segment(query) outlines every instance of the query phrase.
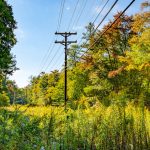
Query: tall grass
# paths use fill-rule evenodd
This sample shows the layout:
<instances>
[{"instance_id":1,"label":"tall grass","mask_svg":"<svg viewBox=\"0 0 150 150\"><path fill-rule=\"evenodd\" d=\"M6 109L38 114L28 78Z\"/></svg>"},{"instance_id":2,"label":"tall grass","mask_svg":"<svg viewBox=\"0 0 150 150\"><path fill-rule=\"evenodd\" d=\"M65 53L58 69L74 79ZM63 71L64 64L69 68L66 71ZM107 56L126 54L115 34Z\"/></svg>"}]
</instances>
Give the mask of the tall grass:
<instances>
[{"instance_id":1,"label":"tall grass","mask_svg":"<svg viewBox=\"0 0 150 150\"><path fill-rule=\"evenodd\" d=\"M0 110L0 134L0 149L7 150L26 150L30 149L49 150L53 149L72 150L80 149L99 150L133 150L146 150L150 149L150 112L146 109L141 109L140 107L136 107L130 104L125 107L115 106L105 107L99 104L95 105L95 106L83 109L79 108L76 110L69 109L65 111L63 107L30 107L28 108L25 106L10 107Z\"/></svg>"}]
</instances>

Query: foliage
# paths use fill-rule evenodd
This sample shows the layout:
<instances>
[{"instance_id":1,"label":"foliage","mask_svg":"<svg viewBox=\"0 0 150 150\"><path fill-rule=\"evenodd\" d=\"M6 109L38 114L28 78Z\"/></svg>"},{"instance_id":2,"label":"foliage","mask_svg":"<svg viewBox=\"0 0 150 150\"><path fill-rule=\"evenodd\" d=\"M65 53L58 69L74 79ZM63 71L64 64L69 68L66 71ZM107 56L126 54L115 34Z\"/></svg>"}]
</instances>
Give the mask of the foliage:
<instances>
[{"instance_id":1,"label":"foliage","mask_svg":"<svg viewBox=\"0 0 150 150\"><path fill-rule=\"evenodd\" d=\"M143 11L139 13L132 16L129 16L125 14L118 18L118 17L122 12L115 14L113 19L108 22L103 28L95 32L94 24L90 23L86 26L86 31L83 35L83 39L88 42L83 41L82 45L72 45L68 51L68 103L71 107L76 108L81 100L89 102L91 106L94 105L97 100L104 104L105 106L109 106L114 103L112 96L116 99L122 99L124 96L127 102L131 101L136 104L140 104L142 99L144 104L148 107L150 106L149 95L150 97L150 87L149 89L150 77L149 71L150 65L150 34L149 21L150 13L146 10L150 6L146 3L141 4L144 6ZM31 83L24 89L28 91L27 101L31 104L46 105L63 105L64 97L64 68L60 71L55 71L48 73L42 73L38 76L31 79ZM102 37L101 35L112 23L117 17L118 19L113 25Z\"/></svg>"},{"instance_id":2,"label":"foliage","mask_svg":"<svg viewBox=\"0 0 150 150\"><path fill-rule=\"evenodd\" d=\"M9 105L9 98L5 92L1 92L3 93L0 93L0 106L5 106Z\"/></svg>"},{"instance_id":3,"label":"foliage","mask_svg":"<svg viewBox=\"0 0 150 150\"><path fill-rule=\"evenodd\" d=\"M140 109L143 107L136 107L131 104L127 104L125 107L113 105L109 107L105 107L99 103L95 103L97 104L92 107L86 107L86 109L82 109L78 108L77 110L69 109L65 111L63 107L44 107L14 106L5 108L0 110L0 123L1 121L0 130L1 133L0 138L0 149L6 150L12 150L12 146L15 149L43 149L47 150L52 149L97 149L101 150L102 149L106 150L111 148L116 149L149 149L150 145L150 138L149 140L150 132L150 112L145 109Z\"/></svg>"},{"instance_id":4,"label":"foliage","mask_svg":"<svg viewBox=\"0 0 150 150\"><path fill-rule=\"evenodd\" d=\"M68 51L68 66L69 68L73 68L77 66L77 64L79 61L81 50L81 48L77 45L71 45L71 46Z\"/></svg>"},{"instance_id":5,"label":"foliage","mask_svg":"<svg viewBox=\"0 0 150 150\"><path fill-rule=\"evenodd\" d=\"M16 38L14 34L14 30L16 29L16 22L14 19L13 15L12 8L6 1L7 0L0 0L0 93L1 105L8 105L8 103L13 103L14 96L15 94L14 95L15 83L12 81L8 80L8 75L12 75L15 70L17 69L16 66L16 62L15 57L11 52L11 50L16 43Z\"/></svg>"},{"instance_id":6,"label":"foliage","mask_svg":"<svg viewBox=\"0 0 150 150\"><path fill-rule=\"evenodd\" d=\"M0 14L0 104L0 119L0 149L5 150L27 149L28 150L37 149L41 150L58 149L97 149L101 150L116 149L136 149L144 150L150 148L150 113L148 109L150 108L150 31L149 20L150 16L149 7L149 2L142 3L142 12L131 16L125 14L118 18L122 12L118 12L103 28L96 31L94 24L90 23L86 26L86 30L83 34L83 42L79 45L72 45L68 51L68 61L67 106L64 107L64 67L61 71L55 70L48 73L41 72L39 76L31 77L30 84L20 90L14 81L8 80L6 74L11 74L16 70L14 56L9 52L16 42L13 31L16 27L16 23L14 20L11 7L7 5L6 1L0 0L0 10L4 10ZM11 104L26 103L29 104L25 106L13 105L10 107L5 107L10 100ZM112 23L117 18L117 20L108 31L101 35Z\"/></svg>"},{"instance_id":7,"label":"foliage","mask_svg":"<svg viewBox=\"0 0 150 150\"><path fill-rule=\"evenodd\" d=\"M11 48L16 44L16 39L14 33L14 29L16 29L16 21L14 19L12 10L11 6L9 6L5 0L0 0L0 75L1 73L8 74L12 74L15 69L16 71L16 63L15 58L12 54L11 52Z\"/></svg>"}]
</instances>

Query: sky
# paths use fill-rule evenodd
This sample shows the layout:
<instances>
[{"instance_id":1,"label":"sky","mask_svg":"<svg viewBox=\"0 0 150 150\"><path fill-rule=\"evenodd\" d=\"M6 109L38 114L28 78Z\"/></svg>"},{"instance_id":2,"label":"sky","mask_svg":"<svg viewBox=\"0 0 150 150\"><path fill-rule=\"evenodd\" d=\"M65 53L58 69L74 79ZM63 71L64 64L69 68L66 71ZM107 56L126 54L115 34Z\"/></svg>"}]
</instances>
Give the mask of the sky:
<instances>
[{"instance_id":1,"label":"sky","mask_svg":"<svg viewBox=\"0 0 150 150\"><path fill-rule=\"evenodd\" d=\"M18 70L9 79L15 80L18 86L22 87L26 86L29 82L31 76L38 76L42 71L49 72L56 69L60 70L64 62L64 47L59 44L54 43L55 40L63 40L63 37L54 35L58 28L60 32L77 32L77 35L70 36L69 40L77 40L79 44L80 40L81 42L82 33L85 32L85 27L89 22L93 22L97 15L99 13L106 2L106 0L65 0L64 7L63 11L61 11L61 4L63 0L6 0L12 6L15 20L17 21L17 29L14 31L17 39L17 44L13 47L12 52L16 57ZM102 28L104 24L111 20L113 16L116 12L124 9L132 0L119 0L116 5L104 21L99 28ZM126 14L130 15L136 13L140 11L140 4L143 0L135 0L132 6L127 10ZM95 26L97 26L109 9L115 0L110 0L101 14L95 22ZM60 19L60 10L62 13L62 19ZM76 9L74 16L73 13L76 6ZM78 6L75 5L78 1Z\"/></svg>"}]
</instances>

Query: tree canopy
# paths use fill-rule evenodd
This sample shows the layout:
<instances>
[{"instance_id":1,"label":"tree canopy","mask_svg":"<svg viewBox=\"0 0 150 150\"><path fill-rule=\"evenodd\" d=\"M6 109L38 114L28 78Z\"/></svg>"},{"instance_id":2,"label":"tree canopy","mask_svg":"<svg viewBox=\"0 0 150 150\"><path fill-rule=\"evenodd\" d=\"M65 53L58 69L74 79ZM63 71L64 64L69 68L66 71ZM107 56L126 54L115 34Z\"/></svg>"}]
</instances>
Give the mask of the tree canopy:
<instances>
[{"instance_id":1,"label":"tree canopy","mask_svg":"<svg viewBox=\"0 0 150 150\"><path fill-rule=\"evenodd\" d=\"M14 29L16 29L16 21L14 19L12 9L10 5L9 6L5 0L0 0L0 72L3 73L8 74L12 74L15 69L16 71L16 64L15 57L11 52L12 47L16 44L16 38L14 34Z\"/></svg>"}]
</instances>

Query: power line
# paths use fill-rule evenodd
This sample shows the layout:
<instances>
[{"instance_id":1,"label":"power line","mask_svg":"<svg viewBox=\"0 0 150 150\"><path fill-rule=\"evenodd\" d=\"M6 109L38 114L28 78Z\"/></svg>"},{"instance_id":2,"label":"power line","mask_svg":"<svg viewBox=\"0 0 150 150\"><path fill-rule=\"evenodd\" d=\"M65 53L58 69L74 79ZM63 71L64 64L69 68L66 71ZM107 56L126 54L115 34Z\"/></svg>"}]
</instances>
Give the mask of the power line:
<instances>
[{"instance_id":1,"label":"power line","mask_svg":"<svg viewBox=\"0 0 150 150\"><path fill-rule=\"evenodd\" d=\"M92 20L95 16L95 14L96 16L95 11L91 17L89 16L90 19L88 20ZM93 10L97 7L99 7L100 7L102 3L101 2L99 6L97 6L98 5L98 3L95 8L95 6L93 6ZM96 0L95 3L92 5L96 4ZM103 2L103 0L100 1ZM99 1L100 0L98 0L98 1Z\"/></svg>"},{"instance_id":2,"label":"power line","mask_svg":"<svg viewBox=\"0 0 150 150\"><path fill-rule=\"evenodd\" d=\"M55 52L52 58L46 67L45 70L46 71L56 56L60 48L60 45Z\"/></svg>"},{"instance_id":3,"label":"power line","mask_svg":"<svg viewBox=\"0 0 150 150\"><path fill-rule=\"evenodd\" d=\"M113 4L109 10L106 14L101 21L97 26L93 32L94 34L96 32L98 28L102 23L111 11L119 0L116 0Z\"/></svg>"},{"instance_id":4,"label":"power line","mask_svg":"<svg viewBox=\"0 0 150 150\"><path fill-rule=\"evenodd\" d=\"M78 3L79 5L79 0L77 0L76 4L73 11L71 18L69 22L69 24L67 30L69 30L70 26L74 16L77 9ZM54 56L50 62L49 65L53 62L55 56L57 56L57 51ZM48 68L48 67L49 66L45 67ZM62 4L61 3L61 5L62 5ZM64 6L64 5L63 4L63 6ZM61 52L61 54L62 54L62 53Z\"/></svg>"},{"instance_id":5,"label":"power line","mask_svg":"<svg viewBox=\"0 0 150 150\"><path fill-rule=\"evenodd\" d=\"M114 21L104 32L100 34L100 36L87 50L87 51L86 51L82 54L80 58L82 58L85 54L85 52L86 54L88 50L90 50L90 49L101 37L102 36L113 26L116 22L126 11L134 2L136 0L132 0L130 4L129 2L129 4L122 12ZM95 33L100 25L101 25L104 20L104 18L108 17L107 16L110 12L117 2L116 0L114 4L113 4L108 12L104 17L97 27L96 26L96 31L95 29L93 33Z\"/></svg>"},{"instance_id":6,"label":"power line","mask_svg":"<svg viewBox=\"0 0 150 150\"><path fill-rule=\"evenodd\" d=\"M92 34L94 34L97 30L98 28L103 22L111 11L119 0L116 0L106 14L101 21L97 26L93 32ZM102 12L106 6L109 1L110 0L107 0L103 7L99 13L94 20L93 23L97 20L98 17ZM88 40L86 40L85 44L87 44ZM82 41L82 38L79 43L79 45Z\"/></svg>"},{"instance_id":7,"label":"power line","mask_svg":"<svg viewBox=\"0 0 150 150\"><path fill-rule=\"evenodd\" d=\"M73 11L71 18L69 22L69 24L67 28L68 31L71 25L71 21L72 22L74 16L77 9L78 3L79 5L79 0L77 0L76 4ZM83 6L80 13L78 17L78 21L79 20L81 16L86 5L87 0L85 0L83 4ZM73 24L73 26L75 22L77 17L76 17ZM62 53L61 52L61 54L62 54Z\"/></svg>"},{"instance_id":8,"label":"power line","mask_svg":"<svg viewBox=\"0 0 150 150\"><path fill-rule=\"evenodd\" d=\"M67 30L69 30L70 26L74 16L77 9L78 3L79 5L79 0L77 0L77 1L74 8L71 18L68 25ZM60 53L59 57L63 54L61 53ZM60 59L59 58L59 60L60 60ZM58 62L58 61L57 60L57 62Z\"/></svg>"},{"instance_id":9,"label":"power line","mask_svg":"<svg viewBox=\"0 0 150 150\"><path fill-rule=\"evenodd\" d=\"M61 8L63 9L60 9L60 13L58 23L57 31L59 31L61 25L63 13L64 10L65 0L62 0L61 4Z\"/></svg>"},{"instance_id":10,"label":"power line","mask_svg":"<svg viewBox=\"0 0 150 150\"><path fill-rule=\"evenodd\" d=\"M54 60L52 66L53 67L52 70L58 67L61 60L62 59L60 59L62 55L63 57L63 52L61 50L58 56L59 59L57 61L56 60L54 64Z\"/></svg>"},{"instance_id":11,"label":"power line","mask_svg":"<svg viewBox=\"0 0 150 150\"><path fill-rule=\"evenodd\" d=\"M73 13L70 20L69 24L67 28L67 30L69 30L71 23L75 14L77 7L79 3L79 0L77 0L76 4L74 8Z\"/></svg>"},{"instance_id":12,"label":"power line","mask_svg":"<svg viewBox=\"0 0 150 150\"><path fill-rule=\"evenodd\" d=\"M89 51L92 47L92 45L93 47L95 43L96 44L99 39L113 26L116 22L127 10L135 1L136 0L132 0L129 4L120 14L113 22L109 27L100 34L99 35L98 33L99 37L87 50L87 51L84 52L80 58L81 58L86 54L84 53L88 53L86 52Z\"/></svg>"},{"instance_id":13,"label":"power line","mask_svg":"<svg viewBox=\"0 0 150 150\"><path fill-rule=\"evenodd\" d=\"M50 45L51 45L45 54L45 55L42 60L42 63L44 60L44 62L40 70L42 70L43 69L45 65L48 60L48 59L50 56L55 46L54 42L54 38L53 38ZM63 14L65 2L65 0L62 0L61 2L59 14L58 21L57 30L59 31L61 25Z\"/></svg>"},{"instance_id":14,"label":"power line","mask_svg":"<svg viewBox=\"0 0 150 150\"><path fill-rule=\"evenodd\" d=\"M77 9L78 3L79 5L79 0L77 0L77 1L74 8L71 18L68 25L67 29L68 31L71 25L71 23L74 17L75 13ZM64 53L60 53L60 55L58 56L60 56ZM60 60L60 59L59 58L59 60ZM57 60L57 62L58 62L58 61Z\"/></svg>"},{"instance_id":15,"label":"power line","mask_svg":"<svg viewBox=\"0 0 150 150\"><path fill-rule=\"evenodd\" d=\"M77 25L78 22L82 14L83 13L87 3L87 0L85 0L83 3L83 7L81 8L81 12L79 14L75 19L73 23L72 27L76 25Z\"/></svg>"},{"instance_id":16,"label":"power line","mask_svg":"<svg viewBox=\"0 0 150 150\"><path fill-rule=\"evenodd\" d=\"M97 1L97 0L94 1L94 0L92 2L91 6L94 6L92 7L92 11L94 8ZM93 18L93 16L95 16L95 14L91 17L91 19L89 19L90 21ZM80 40L80 42L79 42L79 46L83 39ZM80 35L78 36L79 39ZM98 0L99 1L99 0ZM103 1L103 0L102 1ZM101 4L100 4L101 5ZM87 15L87 14L86 14Z\"/></svg>"},{"instance_id":17,"label":"power line","mask_svg":"<svg viewBox=\"0 0 150 150\"><path fill-rule=\"evenodd\" d=\"M108 15L113 8L116 4L118 1L119 0L116 0L111 7L107 13L99 24L96 28L93 33L96 32L96 31L98 28L102 23ZM99 13L96 17L93 22L96 21L98 17L102 12L106 6L108 4L109 0L107 0L103 7ZM80 43L82 41L81 39ZM86 43L87 43L87 42L86 41ZM56 56L56 55L55 54L55 56Z\"/></svg>"},{"instance_id":18,"label":"power line","mask_svg":"<svg viewBox=\"0 0 150 150\"><path fill-rule=\"evenodd\" d=\"M95 22L101 14L104 9L110 0L107 0L100 12L99 12L93 22L94 25Z\"/></svg>"},{"instance_id":19,"label":"power line","mask_svg":"<svg viewBox=\"0 0 150 150\"><path fill-rule=\"evenodd\" d=\"M101 24L105 19L110 12L116 4L118 1L119 0L116 0L113 4L109 10L100 23L97 27L98 29L98 26L102 25ZM93 23L94 25L94 23L98 18L108 3L110 1L108 0L106 2L99 13L98 14L94 20ZM81 13L82 14L84 9L82 9L82 10L79 16L80 16L79 19L81 17ZM83 6L85 9L86 3L87 1L86 0ZM79 43L79 46L82 41L82 38ZM87 44L88 39L86 42ZM96 32L96 31L95 30L95 32Z\"/></svg>"},{"instance_id":20,"label":"power line","mask_svg":"<svg viewBox=\"0 0 150 150\"><path fill-rule=\"evenodd\" d=\"M55 45L54 44L50 46L46 54L45 53L45 58L43 60L43 64L40 70L44 68L45 65L48 60L48 58L49 58L51 54L53 49L54 49Z\"/></svg>"}]
</instances>

